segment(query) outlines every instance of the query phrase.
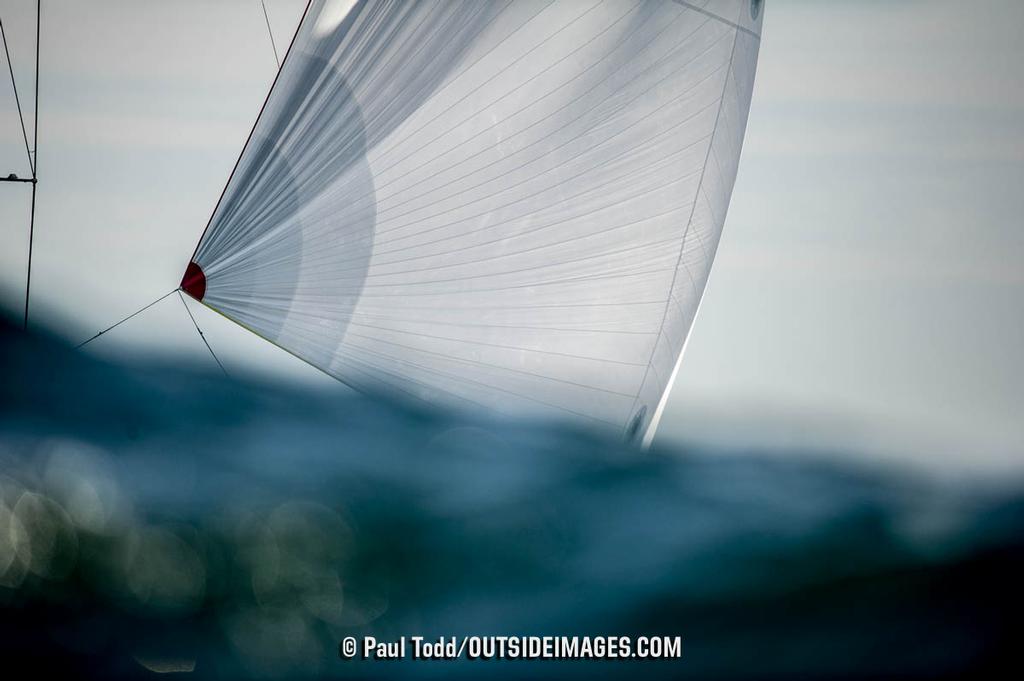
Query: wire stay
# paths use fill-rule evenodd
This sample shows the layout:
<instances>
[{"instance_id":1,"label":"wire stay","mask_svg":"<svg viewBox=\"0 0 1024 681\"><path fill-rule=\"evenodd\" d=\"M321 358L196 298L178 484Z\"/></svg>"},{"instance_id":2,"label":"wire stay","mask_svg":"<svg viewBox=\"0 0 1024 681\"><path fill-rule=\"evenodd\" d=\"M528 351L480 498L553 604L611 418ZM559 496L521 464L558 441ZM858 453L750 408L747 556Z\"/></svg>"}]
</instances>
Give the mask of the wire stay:
<instances>
[{"instance_id":1,"label":"wire stay","mask_svg":"<svg viewBox=\"0 0 1024 681\"><path fill-rule=\"evenodd\" d=\"M278 70L280 70L281 64L272 31L268 13L266 6L265 0L261 0L261 2L270 40Z\"/></svg>"},{"instance_id":2,"label":"wire stay","mask_svg":"<svg viewBox=\"0 0 1024 681\"><path fill-rule=\"evenodd\" d=\"M13 68L13 64L11 59L2 19L0 19L0 37L2 37L5 55L9 68L9 73L20 123L30 171L35 175L34 161L32 156L22 109Z\"/></svg>"},{"instance_id":3,"label":"wire stay","mask_svg":"<svg viewBox=\"0 0 1024 681\"><path fill-rule=\"evenodd\" d=\"M90 338L77 345L76 349L86 345L102 335L136 316L165 299L180 289L177 288L172 290L110 326L100 331Z\"/></svg>"},{"instance_id":4,"label":"wire stay","mask_svg":"<svg viewBox=\"0 0 1024 681\"><path fill-rule=\"evenodd\" d=\"M37 6L35 52L35 75L33 145L30 155L32 174L30 219L24 309L23 330L28 331L31 283L34 228L37 186L39 113L39 83L41 12L41 0L37 0Z\"/></svg>"},{"instance_id":5,"label":"wire stay","mask_svg":"<svg viewBox=\"0 0 1024 681\"><path fill-rule=\"evenodd\" d=\"M177 292L192 322L211 355L226 377L229 375L221 362L214 352L192 313L179 288Z\"/></svg>"}]
</instances>

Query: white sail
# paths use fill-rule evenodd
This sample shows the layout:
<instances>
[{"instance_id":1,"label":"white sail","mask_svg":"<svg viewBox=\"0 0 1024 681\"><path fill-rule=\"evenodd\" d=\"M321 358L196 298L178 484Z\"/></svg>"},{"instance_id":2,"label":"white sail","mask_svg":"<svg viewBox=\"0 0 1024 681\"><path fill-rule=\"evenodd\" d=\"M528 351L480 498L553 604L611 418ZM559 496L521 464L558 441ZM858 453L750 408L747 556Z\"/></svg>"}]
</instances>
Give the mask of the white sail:
<instances>
[{"instance_id":1,"label":"white sail","mask_svg":"<svg viewBox=\"0 0 1024 681\"><path fill-rule=\"evenodd\" d=\"M203 303L355 388L392 392L456 406L478 405L504 413L561 414L635 435L651 433L704 289L732 192L750 100L762 22L761 0L585 0L573 2L527 0L395 1L312 0L277 79L193 258L182 287Z\"/></svg>"}]
</instances>

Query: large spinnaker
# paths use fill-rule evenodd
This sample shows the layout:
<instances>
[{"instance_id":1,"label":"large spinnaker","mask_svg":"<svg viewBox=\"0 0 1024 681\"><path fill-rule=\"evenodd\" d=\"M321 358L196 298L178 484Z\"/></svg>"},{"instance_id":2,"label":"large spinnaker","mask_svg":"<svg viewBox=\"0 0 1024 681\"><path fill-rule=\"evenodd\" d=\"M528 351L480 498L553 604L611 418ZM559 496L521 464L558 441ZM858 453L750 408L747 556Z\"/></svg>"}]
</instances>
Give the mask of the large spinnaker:
<instances>
[{"instance_id":1,"label":"large spinnaker","mask_svg":"<svg viewBox=\"0 0 1024 681\"><path fill-rule=\"evenodd\" d=\"M753 83L762 15L760 0L589 0L585 2L443 0L439 2L312 0L277 79L190 265L190 292L214 309L355 388L395 393L454 406L482 406L502 413L566 416L636 436L653 434L708 277L735 179Z\"/></svg>"}]
</instances>

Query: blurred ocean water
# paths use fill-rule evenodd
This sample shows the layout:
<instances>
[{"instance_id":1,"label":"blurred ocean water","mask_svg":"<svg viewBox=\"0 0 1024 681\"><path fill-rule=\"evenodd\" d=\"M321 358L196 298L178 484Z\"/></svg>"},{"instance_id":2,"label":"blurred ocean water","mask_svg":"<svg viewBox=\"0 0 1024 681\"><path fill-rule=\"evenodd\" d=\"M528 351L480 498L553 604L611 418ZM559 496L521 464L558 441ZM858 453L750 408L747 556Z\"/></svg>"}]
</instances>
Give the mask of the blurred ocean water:
<instances>
[{"instance_id":1,"label":"blurred ocean water","mask_svg":"<svg viewBox=\"0 0 1024 681\"><path fill-rule=\"evenodd\" d=\"M41 334L26 335L0 323L0 667L80 677L147 677L158 671L227 678L585 677L729 679L980 678L1014 661L1024 566L1024 495L924 481L889 471L835 466L799 457L691 449L640 451L617 441L553 424L504 421L421 410L370 396L344 399L162 363L119 365L88 358ZM342 637L505 635L679 635L683 641L682 659L667 661L344 662L336 653Z\"/></svg>"}]
</instances>

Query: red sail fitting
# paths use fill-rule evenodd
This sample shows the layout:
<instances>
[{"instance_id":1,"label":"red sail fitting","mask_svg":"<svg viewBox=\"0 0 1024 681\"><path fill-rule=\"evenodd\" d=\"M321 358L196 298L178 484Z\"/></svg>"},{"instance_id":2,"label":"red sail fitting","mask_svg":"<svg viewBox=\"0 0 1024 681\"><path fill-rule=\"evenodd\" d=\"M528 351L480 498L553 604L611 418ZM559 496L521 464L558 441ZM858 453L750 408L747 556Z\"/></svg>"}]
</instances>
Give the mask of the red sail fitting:
<instances>
[{"instance_id":1,"label":"red sail fitting","mask_svg":"<svg viewBox=\"0 0 1024 681\"><path fill-rule=\"evenodd\" d=\"M206 277L199 265L194 262L190 262L182 279L180 286L183 291L198 301L202 301L206 291Z\"/></svg>"}]
</instances>

